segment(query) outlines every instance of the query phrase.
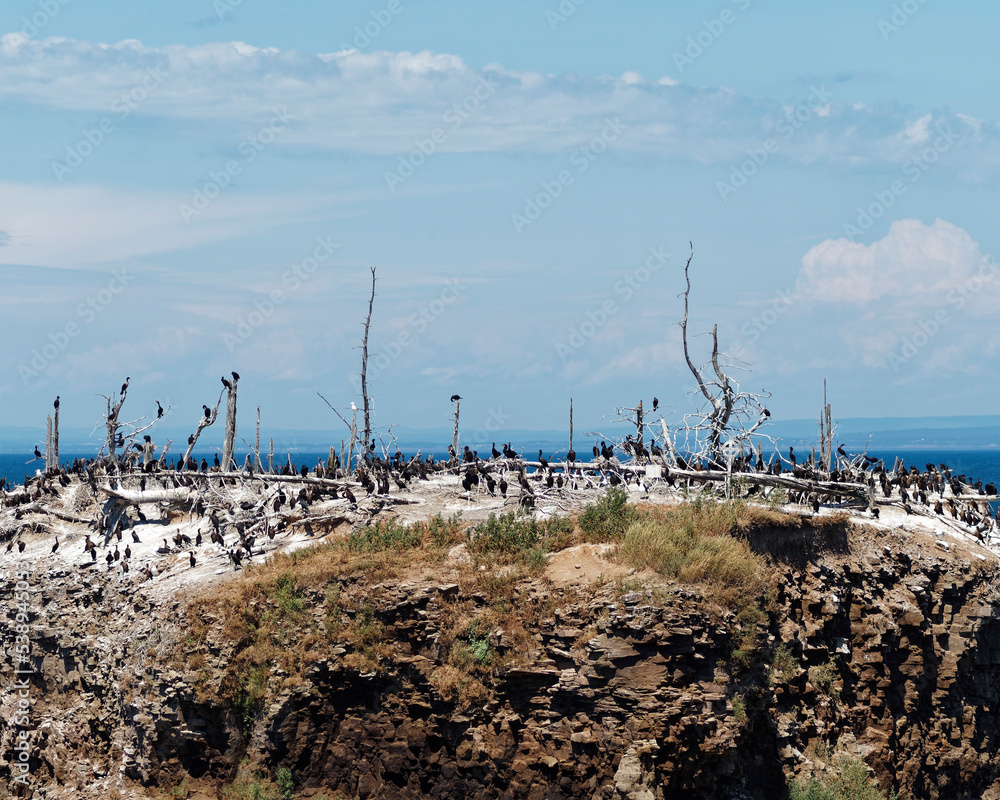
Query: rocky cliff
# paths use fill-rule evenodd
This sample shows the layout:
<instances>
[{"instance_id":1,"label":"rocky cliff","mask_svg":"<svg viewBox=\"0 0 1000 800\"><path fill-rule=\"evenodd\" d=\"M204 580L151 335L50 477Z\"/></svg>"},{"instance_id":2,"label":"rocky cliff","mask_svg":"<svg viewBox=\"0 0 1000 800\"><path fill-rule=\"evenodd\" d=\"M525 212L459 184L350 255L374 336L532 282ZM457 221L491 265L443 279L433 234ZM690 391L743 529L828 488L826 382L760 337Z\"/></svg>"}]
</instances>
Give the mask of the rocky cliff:
<instances>
[{"instance_id":1,"label":"rocky cliff","mask_svg":"<svg viewBox=\"0 0 1000 800\"><path fill-rule=\"evenodd\" d=\"M755 634L744 611L708 602L697 587L670 583L645 572L625 576L593 549L561 552L547 574L511 584L507 609L524 622L518 642L503 624L483 630L465 666L454 659L455 619L486 619L493 599L438 564L429 574L373 582L362 573L337 575L338 611L349 622L366 613L381 642L374 657L358 658L364 642L337 642L293 675L276 662L265 677L265 703L253 708L223 700L227 669L238 648L209 611L201 612L205 629L192 637L192 592L161 577L140 586L36 556L24 585L32 611L29 725L3 727L0 769L16 777L18 730L27 730L28 786L4 780L0 796L67 797L219 797L222 787L287 770L297 797L358 798L778 798L790 779L824 775L848 757L867 764L881 788L907 798L1000 798L1000 766L996 755L1000 701L1000 621L993 587L999 571L996 556L973 542L942 543L926 533L862 526L846 519L815 526L759 528L747 534L752 548L767 559L775 578ZM0 575L0 606L13 632L21 593L12 561ZM329 588L303 594L304 611L318 620L329 613ZM10 681L3 691L3 719L17 714L18 693ZM5 653L7 675L17 666L10 646Z\"/></svg>"}]
</instances>

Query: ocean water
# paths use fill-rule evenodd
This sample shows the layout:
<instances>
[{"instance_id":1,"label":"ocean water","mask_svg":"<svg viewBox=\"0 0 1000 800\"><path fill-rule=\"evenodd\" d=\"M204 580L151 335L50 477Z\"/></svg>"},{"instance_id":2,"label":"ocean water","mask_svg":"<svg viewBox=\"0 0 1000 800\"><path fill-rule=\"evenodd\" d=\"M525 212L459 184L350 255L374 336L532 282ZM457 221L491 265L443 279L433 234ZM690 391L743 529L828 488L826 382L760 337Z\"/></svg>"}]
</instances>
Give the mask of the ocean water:
<instances>
[{"instance_id":1,"label":"ocean water","mask_svg":"<svg viewBox=\"0 0 1000 800\"><path fill-rule=\"evenodd\" d=\"M902 458L907 467L914 465L923 472L927 463L948 465L955 475L965 474L971 483L980 478L984 484L991 482L1000 485L1000 449L990 448L971 450L946 450L932 449L922 450L902 448L894 452L869 451L869 455L884 459L890 470L896 457ZM31 453L19 454L0 454L0 476L5 477L8 484L23 484L26 475L34 475L42 462L34 459ZM292 452L289 456L297 468L305 465L312 469L320 459L325 465L329 450ZM94 453L62 453L61 462L67 463L78 457L92 457ZM202 453L196 451L193 455L199 463L203 457L211 465L215 456L214 451ZM424 449L421 454L425 457L433 454L436 460L447 459L446 451L432 453ZM275 464L279 467L287 462L289 454L283 452L280 456L275 453ZM538 450L538 443L531 443L523 448L526 453L532 454ZM246 451L236 453L237 463L243 463ZM403 453L408 457L414 456L416 451L404 448ZM521 447L515 446L516 450L521 451ZM551 454L551 448L545 452Z\"/></svg>"}]
</instances>

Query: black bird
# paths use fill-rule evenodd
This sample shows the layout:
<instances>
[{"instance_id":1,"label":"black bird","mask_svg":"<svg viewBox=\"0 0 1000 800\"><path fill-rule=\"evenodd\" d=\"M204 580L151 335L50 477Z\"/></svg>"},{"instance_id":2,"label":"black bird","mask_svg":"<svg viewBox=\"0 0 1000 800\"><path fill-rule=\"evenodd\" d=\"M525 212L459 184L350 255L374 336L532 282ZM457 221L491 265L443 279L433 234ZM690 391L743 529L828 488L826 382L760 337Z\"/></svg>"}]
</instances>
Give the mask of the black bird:
<instances>
[{"instance_id":1,"label":"black bird","mask_svg":"<svg viewBox=\"0 0 1000 800\"><path fill-rule=\"evenodd\" d=\"M124 395L129 384L130 379L128 376L125 381L122 385L120 390L120 394L123 396Z\"/></svg>"},{"instance_id":2,"label":"black bird","mask_svg":"<svg viewBox=\"0 0 1000 800\"><path fill-rule=\"evenodd\" d=\"M597 445L594 445L592 449L593 453L593 456L595 459L599 457L600 453L599 449Z\"/></svg>"},{"instance_id":3,"label":"black bird","mask_svg":"<svg viewBox=\"0 0 1000 800\"><path fill-rule=\"evenodd\" d=\"M839 445L837 449L838 454L846 458L848 457L848 455L845 450L844 451L843 445Z\"/></svg>"},{"instance_id":4,"label":"black bird","mask_svg":"<svg viewBox=\"0 0 1000 800\"><path fill-rule=\"evenodd\" d=\"M547 469L549 466L549 462L543 457L543 452L540 448L538 459L542 469Z\"/></svg>"},{"instance_id":5,"label":"black bird","mask_svg":"<svg viewBox=\"0 0 1000 800\"><path fill-rule=\"evenodd\" d=\"M201 461L200 467L200 471L202 472L206 472L208 468L208 464L206 459L204 457Z\"/></svg>"},{"instance_id":6,"label":"black bird","mask_svg":"<svg viewBox=\"0 0 1000 800\"><path fill-rule=\"evenodd\" d=\"M457 402L457 401L462 399L458 394L454 394L450 397L451 402Z\"/></svg>"},{"instance_id":7,"label":"black bird","mask_svg":"<svg viewBox=\"0 0 1000 800\"><path fill-rule=\"evenodd\" d=\"M51 550L51 553L56 553L59 547L59 543L58 538L56 538Z\"/></svg>"},{"instance_id":8,"label":"black bird","mask_svg":"<svg viewBox=\"0 0 1000 800\"><path fill-rule=\"evenodd\" d=\"M355 496L349 487L344 487L344 495L347 500L352 504L356 505L357 501Z\"/></svg>"},{"instance_id":9,"label":"black bird","mask_svg":"<svg viewBox=\"0 0 1000 800\"><path fill-rule=\"evenodd\" d=\"M197 534L195 542L196 546L201 546L202 542L202 534L200 528L197 532Z\"/></svg>"},{"instance_id":10,"label":"black bird","mask_svg":"<svg viewBox=\"0 0 1000 800\"><path fill-rule=\"evenodd\" d=\"M495 442L493 442L492 445L492 456L495 460L496 459L500 458L501 454L501 452L497 450L495 446Z\"/></svg>"},{"instance_id":11,"label":"black bird","mask_svg":"<svg viewBox=\"0 0 1000 800\"><path fill-rule=\"evenodd\" d=\"M574 449L570 449L567 454L567 461L572 462L576 462L576 454Z\"/></svg>"},{"instance_id":12,"label":"black bird","mask_svg":"<svg viewBox=\"0 0 1000 800\"><path fill-rule=\"evenodd\" d=\"M157 399L156 403L158 408L157 415L157 419L160 419L163 415L164 411L161 405Z\"/></svg>"},{"instance_id":13,"label":"black bird","mask_svg":"<svg viewBox=\"0 0 1000 800\"><path fill-rule=\"evenodd\" d=\"M193 434L188 436L188 444L189 446L193 446L195 442L195 438Z\"/></svg>"},{"instance_id":14,"label":"black bird","mask_svg":"<svg viewBox=\"0 0 1000 800\"><path fill-rule=\"evenodd\" d=\"M216 468L220 467L220 462L219 458L218 453L216 453L214 459L214 465Z\"/></svg>"},{"instance_id":15,"label":"black bird","mask_svg":"<svg viewBox=\"0 0 1000 800\"><path fill-rule=\"evenodd\" d=\"M211 416L211 410L207 405L203 405L204 414L205 418L210 418Z\"/></svg>"},{"instance_id":16,"label":"black bird","mask_svg":"<svg viewBox=\"0 0 1000 800\"><path fill-rule=\"evenodd\" d=\"M221 380L226 389L230 390L232 389L232 385L231 384L225 377L221 377Z\"/></svg>"},{"instance_id":17,"label":"black bird","mask_svg":"<svg viewBox=\"0 0 1000 800\"><path fill-rule=\"evenodd\" d=\"M192 549L190 552L189 550L189 558L191 568L195 567L197 562L194 553Z\"/></svg>"},{"instance_id":18,"label":"black bird","mask_svg":"<svg viewBox=\"0 0 1000 800\"><path fill-rule=\"evenodd\" d=\"M793 447L789 447L789 459L793 466L793 467L797 464L797 460L795 454L794 456Z\"/></svg>"},{"instance_id":19,"label":"black bird","mask_svg":"<svg viewBox=\"0 0 1000 800\"><path fill-rule=\"evenodd\" d=\"M137 533L133 530L132 533L132 538L134 543L141 543L140 539Z\"/></svg>"},{"instance_id":20,"label":"black bird","mask_svg":"<svg viewBox=\"0 0 1000 800\"><path fill-rule=\"evenodd\" d=\"M42 454L36 446L34 449L34 454L35 458L42 458L43 456Z\"/></svg>"},{"instance_id":21,"label":"black bird","mask_svg":"<svg viewBox=\"0 0 1000 800\"><path fill-rule=\"evenodd\" d=\"M240 378L239 374L237 372L233 371L232 370L231 374L233 378L233 383L237 382Z\"/></svg>"},{"instance_id":22,"label":"black bird","mask_svg":"<svg viewBox=\"0 0 1000 800\"><path fill-rule=\"evenodd\" d=\"M23 552L25 548L25 543L23 540L19 540L21 541L18 541L18 548L19 552Z\"/></svg>"},{"instance_id":23,"label":"black bird","mask_svg":"<svg viewBox=\"0 0 1000 800\"><path fill-rule=\"evenodd\" d=\"M766 407L762 409L762 413L765 418L769 418L771 415L771 413Z\"/></svg>"},{"instance_id":24,"label":"black bird","mask_svg":"<svg viewBox=\"0 0 1000 800\"><path fill-rule=\"evenodd\" d=\"M54 408L57 409L60 407L60 398L61 397L57 396L54 402Z\"/></svg>"},{"instance_id":25,"label":"black bird","mask_svg":"<svg viewBox=\"0 0 1000 800\"><path fill-rule=\"evenodd\" d=\"M658 407L659 401L657 397L653 397L652 411L656 411Z\"/></svg>"}]
</instances>

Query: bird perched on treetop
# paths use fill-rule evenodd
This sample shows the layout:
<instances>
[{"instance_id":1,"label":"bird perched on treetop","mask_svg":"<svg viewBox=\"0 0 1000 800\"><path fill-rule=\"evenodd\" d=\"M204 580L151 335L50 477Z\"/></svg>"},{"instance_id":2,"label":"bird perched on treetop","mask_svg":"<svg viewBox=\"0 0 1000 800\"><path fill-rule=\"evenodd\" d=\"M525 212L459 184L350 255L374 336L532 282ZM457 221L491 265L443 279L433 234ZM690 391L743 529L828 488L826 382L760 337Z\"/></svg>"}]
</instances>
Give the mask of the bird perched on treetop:
<instances>
[{"instance_id":1,"label":"bird perched on treetop","mask_svg":"<svg viewBox=\"0 0 1000 800\"><path fill-rule=\"evenodd\" d=\"M158 408L157 415L157 419L159 419L163 416L164 410L158 400L156 402Z\"/></svg>"},{"instance_id":2,"label":"bird perched on treetop","mask_svg":"<svg viewBox=\"0 0 1000 800\"><path fill-rule=\"evenodd\" d=\"M203 407L205 418L210 418L211 416L211 410L207 405L203 405Z\"/></svg>"},{"instance_id":3,"label":"bird perched on treetop","mask_svg":"<svg viewBox=\"0 0 1000 800\"><path fill-rule=\"evenodd\" d=\"M240 378L239 374L237 372L233 371L232 370L231 374L233 378L233 382L237 382Z\"/></svg>"},{"instance_id":4,"label":"bird perched on treetop","mask_svg":"<svg viewBox=\"0 0 1000 800\"><path fill-rule=\"evenodd\" d=\"M221 380L224 386L227 390L231 390L232 388L232 384L223 376Z\"/></svg>"},{"instance_id":5,"label":"bird perched on treetop","mask_svg":"<svg viewBox=\"0 0 1000 800\"><path fill-rule=\"evenodd\" d=\"M450 397L451 402L456 402L462 399L458 394L454 394Z\"/></svg>"},{"instance_id":6,"label":"bird perched on treetop","mask_svg":"<svg viewBox=\"0 0 1000 800\"><path fill-rule=\"evenodd\" d=\"M659 401L657 397L653 397L652 411L656 411L658 407Z\"/></svg>"},{"instance_id":7,"label":"bird perched on treetop","mask_svg":"<svg viewBox=\"0 0 1000 800\"><path fill-rule=\"evenodd\" d=\"M58 409L60 405L60 398L61 397L57 396L54 402L54 409Z\"/></svg>"}]
</instances>

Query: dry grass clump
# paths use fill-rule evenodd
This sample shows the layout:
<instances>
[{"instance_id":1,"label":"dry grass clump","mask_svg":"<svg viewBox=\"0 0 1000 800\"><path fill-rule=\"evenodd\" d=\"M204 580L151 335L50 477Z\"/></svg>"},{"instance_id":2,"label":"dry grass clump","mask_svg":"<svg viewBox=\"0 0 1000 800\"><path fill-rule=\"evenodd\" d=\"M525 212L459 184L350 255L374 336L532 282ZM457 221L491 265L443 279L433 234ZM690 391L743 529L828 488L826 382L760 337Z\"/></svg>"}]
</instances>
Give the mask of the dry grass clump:
<instances>
[{"instance_id":1,"label":"dry grass clump","mask_svg":"<svg viewBox=\"0 0 1000 800\"><path fill-rule=\"evenodd\" d=\"M760 513L770 517L771 510L748 509L746 505L736 502L721 503L699 500L671 508L659 514L645 514L629 526L624 535L619 551L619 558L634 567L652 569L667 577L686 583L699 584L710 588L715 599L730 603L746 598L755 598L763 594L769 584L769 572L765 560L754 553L746 541L734 535L759 523Z\"/></svg>"}]
</instances>

